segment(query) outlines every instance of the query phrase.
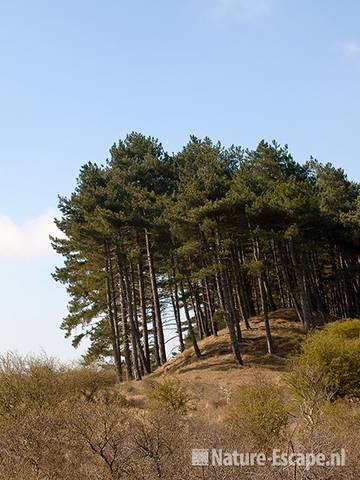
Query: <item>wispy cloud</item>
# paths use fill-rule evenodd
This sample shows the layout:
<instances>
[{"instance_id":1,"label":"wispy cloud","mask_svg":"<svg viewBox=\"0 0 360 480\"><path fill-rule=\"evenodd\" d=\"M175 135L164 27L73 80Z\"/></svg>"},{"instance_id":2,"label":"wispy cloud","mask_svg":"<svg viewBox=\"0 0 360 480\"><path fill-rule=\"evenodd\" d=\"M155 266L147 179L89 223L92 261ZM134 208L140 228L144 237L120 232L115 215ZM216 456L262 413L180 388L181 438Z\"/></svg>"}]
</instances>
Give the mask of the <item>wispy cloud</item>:
<instances>
[{"instance_id":1,"label":"wispy cloud","mask_svg":"<svg viewBox=\"0 0 360 480\"><path fill-rule=\"evenodd\" d=\"M214 18L221 19L230 18L228 17L245 20L253 18L266 13L269 9L269 0L212 0L212 9L211 11Z\"/></svg>"},{"instance_id":2,"label":"wispy cloud","mask_svg":"<svg viewBox=\"0 0 360 480\"><path fill-rule=\"evenodd\" d=\"M30 258L47 255L51 252L51 247L49 239L49 235L58 235L58 231L53 221L55 212L48 210L46 212L21 224L14 223L8 216L0 215L0 258Z\"/></svg>"},{"instance_id":3,"label":"wispy cloud","mask_svg":"<svg viewBox=\"0 0 360 480\"><path fill-rule=\"evenodd\" d=\"M342 44L342 49L345 55L351 56L354 55L359 55L360 53L360 41L349 41L351 42L346 42Z\"/></svg>"}]
</instances>

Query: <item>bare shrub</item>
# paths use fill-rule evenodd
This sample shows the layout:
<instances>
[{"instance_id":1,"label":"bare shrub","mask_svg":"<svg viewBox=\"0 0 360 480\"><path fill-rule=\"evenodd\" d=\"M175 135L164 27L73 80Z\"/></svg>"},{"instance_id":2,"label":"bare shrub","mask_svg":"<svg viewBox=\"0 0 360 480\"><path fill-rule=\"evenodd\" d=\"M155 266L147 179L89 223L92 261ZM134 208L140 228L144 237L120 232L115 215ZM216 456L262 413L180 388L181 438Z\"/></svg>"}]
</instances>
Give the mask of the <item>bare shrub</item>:
<instances>
[{"instance_id":1,"label":"bare shrub","mask_svg":"<svg viewBox=\"0 0 360 480\"><path fill-rule=\"evenodd\" d=\"M99 391L114 385L115 379L114 374L108 370L102 370L90 367L84 368L72 368L60 364L54 359L45 355L39 356L23 356L10 352L0 357L0 416L9 416L16 417L22 415L29 410L54 406L67 399L82 396L89 400L94 400L95 396Z\"/></svg>"},{"instance_id":2,"label":"bare shrub","mask_svg":"<svg viewBox=\"0 0 360 480\"><path fill-rule=\"evenodd\" d=\"M117 404L99 403L83 403L75 406L71 411L71 415L67 421L67 426L69 431L78 443L82 445L88 456L93 468L101 478L106 478L117 479L124 478L132 472L132 464L131 460L132 454L129 444L129 438L130 432L129 425L130 411L126 411Z\"/></svg>"},{"instance_id":3,"label":"bare shrub","mask_svg":"<svg viewBox=\"0 0 360 480\"><path fill-rule=\"evenodd\" d=\"M360 466L358 458L358 454L360 447L360 410L357 404L350 403L344 399L331 404L324 404L322 412L318 422L309 428L307 424L302 425L300 417L293 440L292 446L297 451L304 452L323 453L328 460L332 454L338 454L343 450L345 454L345 466L330 465L326 467L318 466L314 466L309 469L302 467L296 469L296 479L307 479L356 480L360 477Z\"/></svg>"},{"instance_id":4,"label":"bare shrub","mask_svg":"<svg viewBox=\"0 0 360 480\"><path fill-rule=\"evenodd\" d=\"M163 411L140 412L131 422L131 443L134 449L134 455L133 460L138 478L175 480L176 479L188 478L188 472L190 468L190 459L188 450L189 432L188 419L183 416L180 412Z\"/></svg>"},{"instance_id":5,"label":"bare shrub","mask_svg":"<svg viewBox=\"0 0 360 480\"><path fill-rule=\"evenodd\" d=\"M82 464L84 458L81 445L70 434L66 427L66 411L62 408L53 407L52 409L32 411L14 421L2 421L0 437L0 478L8 480L35 479L69 480L75 477L79 479L92 478L84 475Z\"/></svg>"},{"instance_id":6,"label":"bare shrub","mask_svg":"<svg viewBox=\"0 0 360 480\"><path fill-rule=\"evenodd\" d=\"M99 394L103 396L105 395L105 391L109 394L109 389L116 384L116 376L114 370L111 368L101 368L90 366L84 367L70 368L63 371L61 377L62 386L65 392L69 392L71 394L79 394L84 397L88 401L94 401Z\"/></svg>"},{"instance_id":7,"label":"bare shrub","mask_svg":"<svg viewBox=\"0 0 360 480\"><path fill-rule=\"evenodd\" d=\"M22 414L30 408L36 408L53 405L59 402L61 398L61 385L60 378L58 374L59 368L55 360L45 356L39 357L25 356L21 356L14 353L8 353L0 357L0 415L17 416Z\"/></svg>"}]
</instances>

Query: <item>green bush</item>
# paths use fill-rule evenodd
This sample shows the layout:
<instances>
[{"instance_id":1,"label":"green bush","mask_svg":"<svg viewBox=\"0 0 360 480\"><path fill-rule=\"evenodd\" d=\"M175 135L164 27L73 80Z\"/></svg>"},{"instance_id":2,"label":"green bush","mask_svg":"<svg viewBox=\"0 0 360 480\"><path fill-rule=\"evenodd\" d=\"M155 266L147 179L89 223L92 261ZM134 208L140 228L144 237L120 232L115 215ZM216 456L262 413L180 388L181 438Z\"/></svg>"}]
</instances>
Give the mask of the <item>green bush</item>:
<instances>
[{"instance_id":1,"label":"green bush","mask_svg":"<svg viewBox=\"0 0 360 480\"><path fill-rule=\"evenodd\" d=\"M360 394L360 320L347 320L328 324L324 329L313 334L306 339L302 347L302 353L294 359L288 378L289 383L297 398L302 400L304 410L308 416L313 417L321 408L321 403L347 397L352 398L359 398Z\"/></svg>"},{"instance_id":2,"label":"green bush","mask_svg":"<svg viewBox=\"0 0 360 480\"><path fill-rule=\"evenodd\" d=\"M269 381L263 376L256 376L252 383L241 387L234 395L230 406L226 416L226 421L234 429L242 435L247 435L259 445L263 446L271 444L272 440L276 439L287 424L288 416L284 402L281 397L281 389Z\"/></svg>"},{"instance_id":3,"label":"green bush","mask_svg":"<svg viewBox=\"0 0 360 480\"><path fill-rule=\"evenodd\" d=\"M150 409L161 409L185 413L187 410L189 399L186 387L180 380L174 377L166 377L160 381L153 381L148 393L148 404Z\"/></svg>"},{"instance_id":4,"label":"green bush","mask_svg":"<svg viewBox=\"0 0 360 480\"><path fill-rule=\"evenodd\" d=\"M360 339L360 319L354 319L352 320L343 320L335 322L330 323L325 326L324 331L342 338L349 339Z\"/></svg>"}]
</instances>

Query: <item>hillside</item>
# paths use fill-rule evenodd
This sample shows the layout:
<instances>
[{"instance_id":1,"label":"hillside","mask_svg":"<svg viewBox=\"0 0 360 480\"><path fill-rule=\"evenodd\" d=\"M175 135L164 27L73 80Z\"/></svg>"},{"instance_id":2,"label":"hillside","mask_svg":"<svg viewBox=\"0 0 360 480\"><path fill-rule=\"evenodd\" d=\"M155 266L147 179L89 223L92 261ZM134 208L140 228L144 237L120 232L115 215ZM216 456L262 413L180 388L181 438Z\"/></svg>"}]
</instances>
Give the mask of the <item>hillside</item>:
<instances>
[{"instance_id":1,"label":"hillside","mask_svg":"<svg viewBox=\"0 0 360 480\"><path fill-rule=\"evenodd\" d=\"M212 337L226 320L234 362L240 365L248 361L262 364L266 355L258 329L246 336L242 350L238 340L238 320L244 318L244 324L255 315L263 317L251 320L256 327L267 321L268 313L281 308L291 312L294 307L305 331L309 332L321 324L318 320L330 315L337 318L360 317L359 291L360 271L359 266L358 205L360 186L348 180L343 170L314 160L303 165L296 162L286 146L261 141L253 151L239 146L226 147L209 139L192 138L177 154L169 155L158 139L133 132L112 146L107 164L88 163L80 169L75 190L69 197L60 196L56 224L62 235L52 239L52 245L64 262L54 270L54 279L65 285L69 294L68 314L64 317L61 327L76 346L85 338L90 342L84 359L89 363L112 357L119 381L139 379L167 363L166 338L167 321L176 322L176 340L182 351L188 338L200 356L197 338L210 337L210 343L203 344L207 361L212 350L227 353L227 343L212 345ZM283 365L282 350L291 341L278 331L280 348L271 362ZM171 363L170 370L191 360L184 356ZM267 352L274 354L270 332L267 328ZM214 361L230 363L229 356Z\"/></svg>"},{"instance_id":2,"label":"hillside","mask_svg":"<svg viewBox=\"0 0 360 480\"><path fill-rule=\"evenodd\" d=\"M270 313L270 321L272 332L276 345L276 355L267 354L265 330L262 316L257 316L250 318L251 330L242 330L243 340L240 345L245 366L253 366L257 365L276 370L280 370L284 368L290 355L296 352L303 335L303 328L296 316L296 312L291 309L281 309ZM197 359L192 348L188 348L184 352L177 355L165 365L156 370L155 374L170 373L187 373L193 370L225 371L232 368L237 368L234 364L228 330L223 329L218 332L218 336L208 337L199 341L199 346L202 353L202 359Z\"/></svg>"},{"instance_id":3,"label":"hillside","mask_svg":"<svg viewBox=\"0 0 360 480\"><path fill-rule=\"evenodd\" d=\"M198 342L203 356L198 360L190 347L140 381L117 382L112 368L64 366L49 358L22 357L11 353L0 358L0 480L133 480L196 480L200 479L225 480L271 480L276 477L285 480L358 480L360 471L358 462L360 413L359 405L360 391L360 321L355 320L332 322L308 336L301 354L291 361L304 337L302 326L290 308L271 312L269 320L277 349L275 354L267 354L263 318L251 317L251 329L243 331L243 338L240 344L244 367L235 364L231 351L229 333L224 329L215 337L208 337ZM326 472L321 464L312 464L311 470L303 463L276 464L267 457L267 464L241 465L241 477L238 463L197 464L195 455L198 451L213 455L217 452L237 452L244 455L248 452L281 452L286 456L293 451L343 459L339 452L346 451L346 464L336 461Z\"/></svg>"},{"instance_id":4,"label":"hillside","mask_svg":"<svg viewBox=\"0 0 360 480\"><path fill-rule=\"evenodd\" d=\"M143 405L144 395L150 379L160 380L167 375L175 376L186 383L192 386L190 394L194 401L202 400L211 404L221 403L230 391L235 390L237 386L243 383L248 383L249 379L254 376L254 372L266 372L266 375L277 383L281 381L281 377L286 370L291 357L299 351L300 344L304 336L302 325L297 319L296 312L292 309L280 309L270 313L270 323L276 346L276 353L272 355L267 354L266 339L263 319L260 315L250 318L251 330L242 330L243 339L240 345L244 361L244 367L237 366L234 362L228 330L224 328L218 332L218 336L206 337L198 342L202 355L201 359L197 358L192 347L188 348L183 352L179 353L141 382L126 382L118 387L127 399L139 406Z\"/></svg>"}]
</instances>

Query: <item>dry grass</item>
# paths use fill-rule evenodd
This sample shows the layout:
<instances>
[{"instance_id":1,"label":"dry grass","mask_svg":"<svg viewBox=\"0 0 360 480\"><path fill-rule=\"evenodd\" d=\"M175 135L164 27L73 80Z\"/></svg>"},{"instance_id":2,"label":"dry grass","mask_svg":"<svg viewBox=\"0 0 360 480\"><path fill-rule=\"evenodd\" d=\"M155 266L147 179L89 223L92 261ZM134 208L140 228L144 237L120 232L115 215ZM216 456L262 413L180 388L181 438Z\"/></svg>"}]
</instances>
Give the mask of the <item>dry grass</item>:
<instances>
[{"instance_id":1,"label":"dry grass","mask_svg":"<svg viewBox=\"0 0 360 480\"><path fill-rule=\"evenodd\" d=\"M25 373L20 365L14 376L8 371L6 389L15 381L15 392L21 404L14 414L0 414L0 480L175 480L209 479L214 480L268 480L275 478L285 480L358 480L360 476L358 457L360 432L360 408L359 404L342 401L324 410L319 424L309 426L286 389L285 374L290 357L298 351L303 335L301 327L291 310L282 310L271 314L271 326L277 346L277 354L270 357L267 353L262 318L252 318L252 330L243 332L242 353L247 366L238 368L233 364L227 331L222 330L217 338L209 338L199 342L204 356L198 361L190 348L141 382L131 382L109 386L108 372L80 371L67 371L56 366L49 369L44 362L32 380L29 367ZM327 454L346 447L348 462L347 467L334 469L302 469L270 467L228 467L204 468L191 466L191 448L222 448L226 451L256 451L256 433L261 434L261 441L267 449L278 448L284 451L313 451ZM281 418L281 435L268 434L263 422L262 411L265 405L268 419L278 425L279 412L276 404L285 410ZM33 383L43 386L42 396L46 401L41 404L33 397ZM263 392L264 385L274 396L252 395L251 392ZM186 400L186 408L172 408L180 403ZM22 396L21 380L25 380L26 387Z\"/></svg>"},{"instance_id":2,"label":"dry grass","mask_svg":"<svg viewBox=\"0 0 360 480\"><path fill-rule=\"evenodd\" d=\"M270 314L270 321L273 335L276 345L276 355L268 355L266 347L265 331L262 317L251 317L251 330L243 330L243 340L240 345L245 365L251 366L258 365L271 369L282 370L286 367L288 357L298 351L303 335L302 325L297 320L293 309L282 309ZM197 359L191 347L182 353L177 355L165 365L156 371L155 376L164 373L182 373L191 371L208 369L222 371L239 368L234 365L227 328L220 331L217 337L209 337L199 341L199 346L202 353L202 359Z\"/></svg>"},{"instance_id":3,"label":"dry grass","mask_svg":"<svg viewBox=\"0 0 360 480\"><path fill-rule=\"evenodd\" d=\"M304 337L302 326L297 319L296 313L291 309L283 309L270 313L270 319L272 331L277 348L276 354L272 355L267 354L265 332L262 317L251 317L251 330L243 330L243 340L241 344L241 349L245 365L244 367L235 366L227 329L220 330L217 337L209 337L199 341L199 345L203 357L199 360L195 355L192 348L187 349L173 358L165 365L157 369L149 378L156 379L166 375L179 376L183 382L193 385L190 392L192 403L196 408L208 410L216 409L225 405L229 400L233 391L243 384L248 384L254 373L254 368L259 372L265 372L268 378L275 384L283 384L283 374L287 369L290 357L299 352L301 342ZM121 393L134 405L141 406L145 405L147 379L140 383L130 382L125 385L119 386Z\"/></svg>"}]
</instances>

